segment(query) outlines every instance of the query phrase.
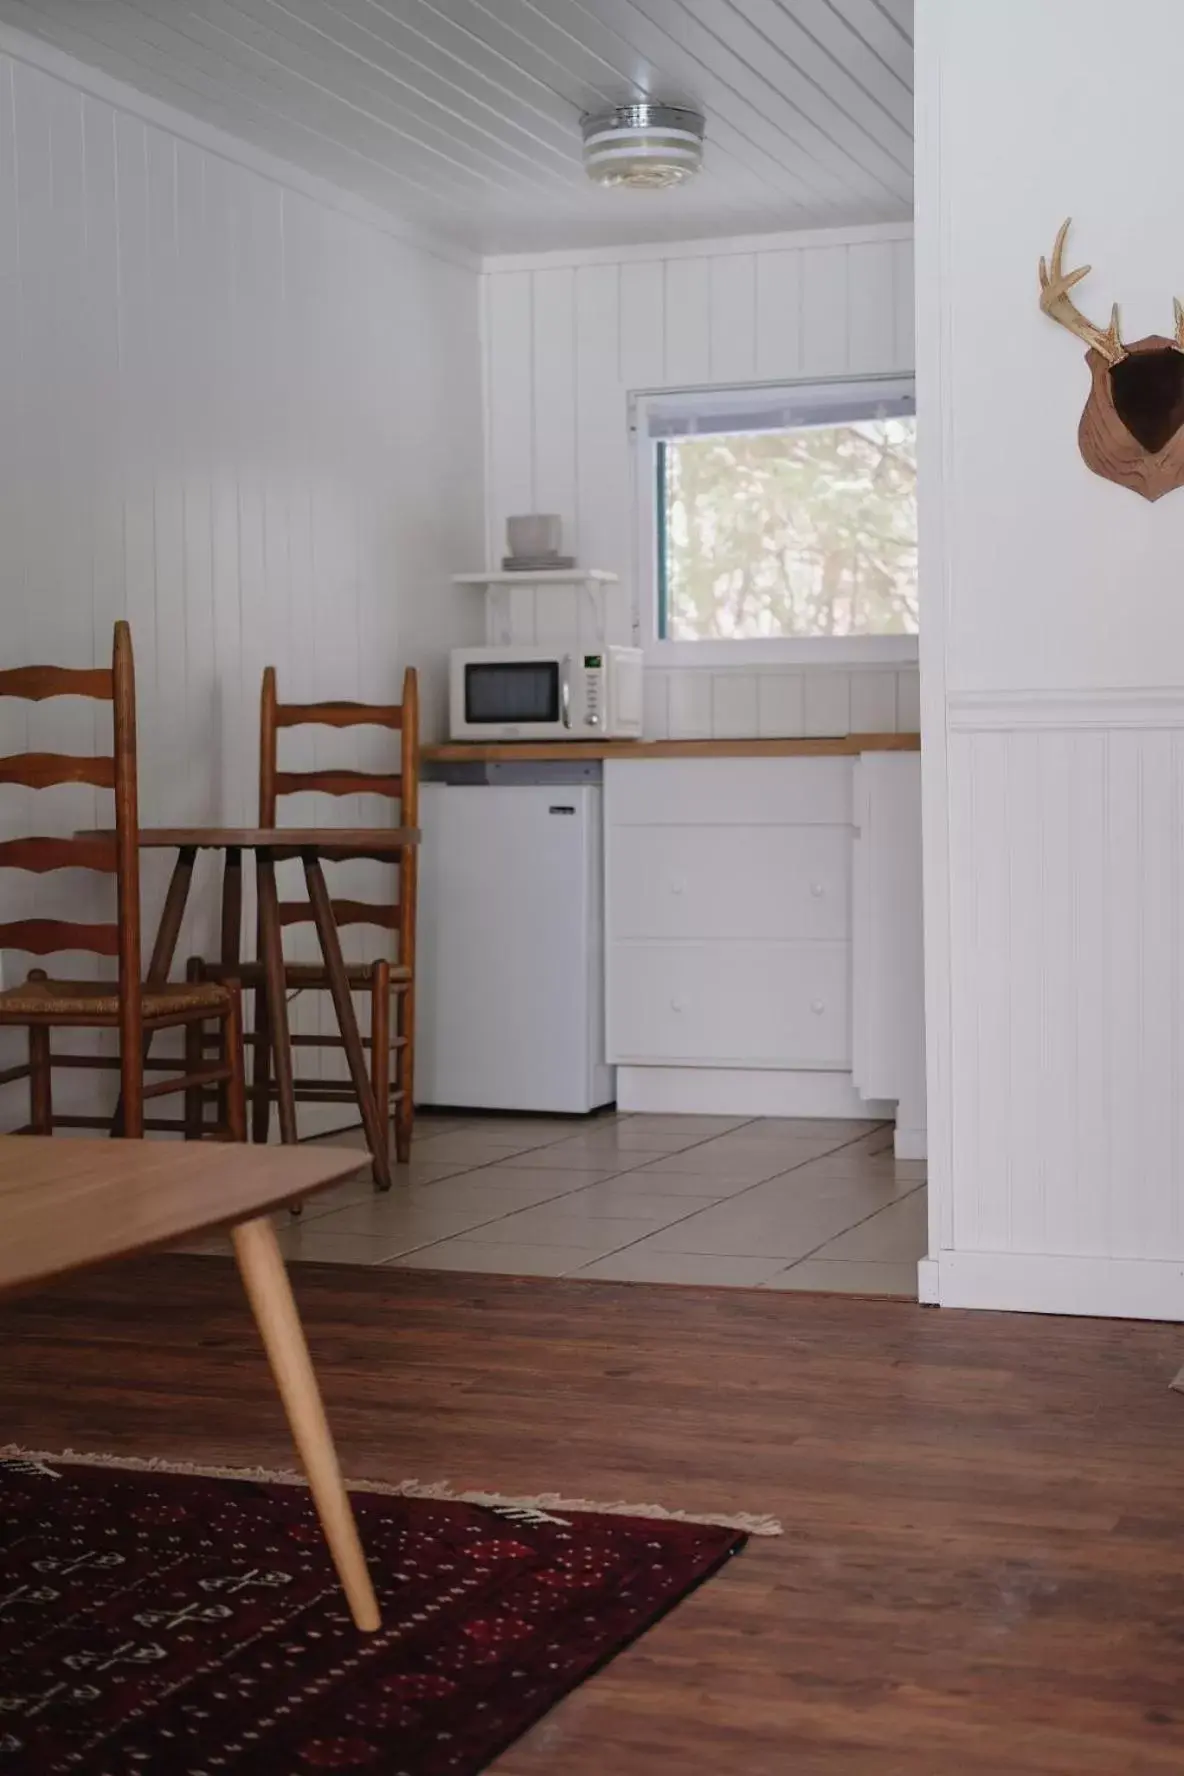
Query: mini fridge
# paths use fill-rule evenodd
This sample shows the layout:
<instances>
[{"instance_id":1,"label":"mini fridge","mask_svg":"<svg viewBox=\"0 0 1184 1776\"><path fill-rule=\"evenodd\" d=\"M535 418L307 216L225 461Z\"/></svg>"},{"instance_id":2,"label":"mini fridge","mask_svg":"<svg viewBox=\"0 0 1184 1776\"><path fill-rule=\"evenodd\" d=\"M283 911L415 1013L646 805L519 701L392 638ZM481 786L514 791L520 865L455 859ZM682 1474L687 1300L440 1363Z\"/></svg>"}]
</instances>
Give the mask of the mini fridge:
<instances>
[{"instance_id":1,"label":"mini fridge","mask_svg":"<svg viewBox=\"0 0 1184 1776\"><path fill-rule=\"evenodd\" d=\"M602 831L602 788L591 784L432 784L421 788L417 1015L416 1100L425 1105L534 1112L586 1113L613 1101L615 1072L605 1064Z\"/></svg>"}]
</instances>

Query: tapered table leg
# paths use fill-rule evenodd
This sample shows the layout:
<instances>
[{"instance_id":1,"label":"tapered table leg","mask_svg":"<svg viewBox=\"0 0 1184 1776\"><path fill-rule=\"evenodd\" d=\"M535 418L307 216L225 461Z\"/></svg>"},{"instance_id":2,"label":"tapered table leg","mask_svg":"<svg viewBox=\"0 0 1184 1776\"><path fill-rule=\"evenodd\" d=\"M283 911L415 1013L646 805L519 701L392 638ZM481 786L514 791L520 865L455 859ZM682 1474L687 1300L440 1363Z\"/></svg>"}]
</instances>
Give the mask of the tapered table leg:
<instances>
[{"instance_id":1,"label":"tapered table leg","mask_svg":"<svg viewBox=\"0 0 1184 1776\"><path fill-rule=\"evenodd\" d=\"M220 932L220 958L224 967L233 967L239 963L241 952L242 897L242 850L237 847L228 847L225 856L222 890Z\"/></svg>"},{"instance_id":2,"label":"tapered table leg","mask_svg":"<svg viewBox=\"0 0 1184 1776\"><path fill-rule=\"evenodd\" d=\"M267 997L268 1023L277 1089L279 1122L282 1143L294 1144L298 1139L282 945L282 934L274 860L269 850L257 852L257 874L259 929Z\"/></svg>"},{"instance_id":3,"label":"tapered table leg","mask_svg":"<svg viewBox=\"0 0 1184 1776\"><path fill-rule=\"evenodd\" d=\"M196 857L196 847L182 846L179 850L164 902L146 978L148 987L158 987L167 984L181 930L190 890Z\"/></svg>"},{"instance_id":4,"label":"tapered table leg","mask_svg":"<svg viewBox=\"0 0 1184 1776\"><path fill-rule=\"evenodd\" d=\"M380 1615L348 1495L345 1489L310 1356L276 1236L270 1220L262 1218L240 1224L231 1231L238 1265L330 1550L356 1626L363 1632L374 1632L381 1626Z\"/></svg>"},{"instance_id":5,"label":"tapered table leg","mask_svg":"<svg viewBox=\"0 0 1184 1776\"><path fill-rule=\"evenodd\" d=\"M389 1190L392 1182L389 1127L382 1119L374 1093L359 1030L331 900L318 856L306 851L303 860L310 901L338 1023L374 1166L375 1181L380 1189Z\"/></svg>"}]
</instances>

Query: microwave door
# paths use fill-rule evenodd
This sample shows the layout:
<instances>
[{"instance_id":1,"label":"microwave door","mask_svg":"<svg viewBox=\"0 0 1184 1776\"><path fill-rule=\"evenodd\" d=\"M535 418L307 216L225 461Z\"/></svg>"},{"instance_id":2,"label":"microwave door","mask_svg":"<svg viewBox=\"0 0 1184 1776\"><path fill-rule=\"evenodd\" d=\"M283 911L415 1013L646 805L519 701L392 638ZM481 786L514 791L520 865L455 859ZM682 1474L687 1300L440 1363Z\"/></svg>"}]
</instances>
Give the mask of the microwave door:
<instances>
[{"instance_id":1,"label":"microwave door","mask_svg":"<svg viewBox=\"0 0 1184 1776\"><path fill-rule=\"evenodd\" d=\"M543 725L554 729L569 723L565 678L561 664L558 660L467 662L464 667L464 718L467 726Z\"/></svg>"}]
</instances>

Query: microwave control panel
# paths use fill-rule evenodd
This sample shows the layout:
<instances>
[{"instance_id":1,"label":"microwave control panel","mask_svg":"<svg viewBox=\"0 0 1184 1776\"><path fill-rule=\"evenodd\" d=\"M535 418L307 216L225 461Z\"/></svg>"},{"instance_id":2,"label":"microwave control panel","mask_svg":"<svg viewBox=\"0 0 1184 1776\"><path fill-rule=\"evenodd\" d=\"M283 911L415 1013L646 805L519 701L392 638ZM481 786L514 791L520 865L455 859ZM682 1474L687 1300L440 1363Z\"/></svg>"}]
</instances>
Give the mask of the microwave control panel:
<instances>
[{"instance_id":1,"label":"microwave control panel","mask_svg":"<svg viewBox=\"0 0 1184 1776\"><path fill-rule=\"evenodd\" d=\"M597 653L583 656L585 699L584 722L587 727L598 730L602 725L603 712L602 703L603 667L603 657Z\"/></svg>"}]
</instances>

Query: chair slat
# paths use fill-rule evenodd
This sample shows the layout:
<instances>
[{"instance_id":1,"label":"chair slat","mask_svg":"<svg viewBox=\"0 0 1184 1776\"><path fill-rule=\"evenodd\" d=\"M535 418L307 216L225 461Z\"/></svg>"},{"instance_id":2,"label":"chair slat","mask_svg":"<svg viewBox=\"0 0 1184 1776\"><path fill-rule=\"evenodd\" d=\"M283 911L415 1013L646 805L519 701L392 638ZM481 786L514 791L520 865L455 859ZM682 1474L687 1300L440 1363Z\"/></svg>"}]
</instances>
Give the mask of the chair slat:
<instances>
[{"instance_id":1,"label":"chair slat","mask_svg":"<svg viewBox=\"0 0 1184 1776\"><path fill-rule=\"evenodd\" d=\"M173 1076L160 1081L145 1085L143 1094L145 1101L169 1095L176 1092L182 1079L188 1086L197 1087L218 1084L229 1078L229 1070L224 1064L183 1072L179 1061L174 1064Z\"/></svg>"},{"instance_id":2,"label":"chair slat","mask_svg":"<svg viewBox=\"0 0 1184 1776\"><path fill-rule=\"evenodd\" d=\"M40 701L57 696L80 696L109 702L113 696L113 675L110 668L74 669L40 665L0 670L0 696L32 701Z\"/></svg>"},{"instance_id":3,"label":"chair slat","mask_svg":"<svg viewBox=\"0 0 1184 1776\"><path fill-rule=\"evenodd\" d=\"M0 923L0 947L41 955L64 951L77 951L113 957L119 954L119 926L112 924L86 924L43 918Z\"/></svg>"},{"instance_id":4,"label":"chair slat","mask_svg":"<svg viewBox=\"0 0 1184 1776\"><path fill-rule=\"evenodd\" d=\"M27 837L0 842L0 868L20 869L38 874L65 868L87 869L107 873L114 873L118 865L114 839L87 838Z\"/></svg>"},{"instance_id":5,"label":"chair slat","mask_svg":"<svg viewBox=\"0 0 1184 1776\"><path fill-rule=\"evenodd\" d=\"M281 795L312 791L338 796L371 794L398 799L402 793L402 777L397 774L384 774L342 769L301 772L276 772L274 793Z\"/></svg>"},{"instance_id":6,"label":"chair slat","mask_svg":"<svg viewBox=\"0 0 1184 1776\"><path fill-rule=\"evenodd\" d=\"M45 753L24 753L0 759L0 783L16 784L35 789L40 789L68 783L84 783L98 788L115 789L115 761L110 757L82 757Z\"/></svg>"},{"instance_id":7,"label":"chair slat","mask_svg":"<svg viewBox=\"0 0 1184 1776\"><path fill-rule=\"evenodd\" d=\"M353 924L365 924L394 931L397 927L398 906L377 905L348 899L336 899L331 902L335 921L338 926ZM285 902L280 904L281 925L288 926L312 922L313 916L309 902Z\"/></svg>"},{"instance_id":8,"label":"chair slat","mask_svg":"<svg viewBox=\"0 0 1184 1776\"><path fill-rule=\"evenodd\" d=\"M275 712L276 727L293 727L303 725L319 725L341 728L360 726L379 726L394 730L402 729L403 711L401 705L371 705L348 701L277 705Z\"/></svg>"}]
</instances>

